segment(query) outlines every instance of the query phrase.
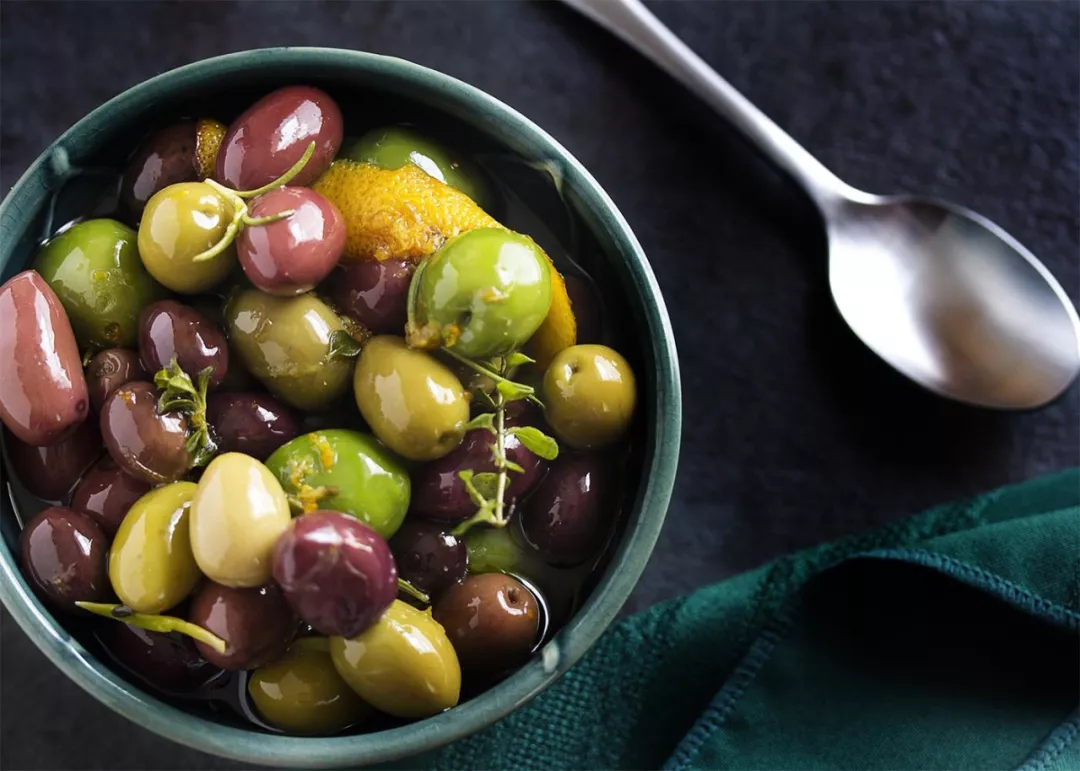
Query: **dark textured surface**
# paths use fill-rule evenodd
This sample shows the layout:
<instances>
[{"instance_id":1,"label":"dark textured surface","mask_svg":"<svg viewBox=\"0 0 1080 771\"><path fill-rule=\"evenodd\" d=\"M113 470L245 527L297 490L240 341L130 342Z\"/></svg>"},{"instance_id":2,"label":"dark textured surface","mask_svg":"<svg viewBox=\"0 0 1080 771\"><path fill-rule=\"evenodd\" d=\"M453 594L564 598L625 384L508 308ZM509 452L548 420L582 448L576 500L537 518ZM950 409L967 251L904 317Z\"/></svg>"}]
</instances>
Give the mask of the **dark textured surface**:
<instances>
[{"instance_id":1,"label":"dark textured surface","mask_svg":"<svg viewBox=\"0 0 1080 771\"><path fill-rule=\"evenodd\" d=\"M486 3L32 3L0 3L0 187L5 193L37 154L64 129L107 98L158 72L217 53L280 44L339 46L400 55L466 80L522 111L564 143L604 185L642 240L668 301L682 357L686 419L679 480L667 527L629 609L636 609L756 565L773 556L895 519L932 504L1080 462L1080 399L1075 385L1060 403L1031 415L1002 415L970 410L929 397L895 376L859 346L836 318L825 286L823 239L802 204L688 104L648 64L580 18L556 4ZM1040 256L1076 299L1080 279L1078 9L1076 3L697 3L654 5L675 32L847 181L875 192L920 191L954 199L997 221ZM0 767L7 768L235 768L156 738L108 712L52 668L8 616L3 619Z\"/></svg>"}]
</instances>

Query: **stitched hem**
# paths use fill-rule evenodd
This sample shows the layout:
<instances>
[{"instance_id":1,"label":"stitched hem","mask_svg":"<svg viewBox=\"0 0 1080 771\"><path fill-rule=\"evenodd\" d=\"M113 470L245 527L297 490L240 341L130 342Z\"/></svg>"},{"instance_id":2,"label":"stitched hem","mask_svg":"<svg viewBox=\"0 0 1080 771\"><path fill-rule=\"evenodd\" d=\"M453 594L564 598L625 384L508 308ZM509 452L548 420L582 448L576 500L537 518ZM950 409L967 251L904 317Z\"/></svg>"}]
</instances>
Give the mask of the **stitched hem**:
<instances>
[{"instance_id":1,"label":"stitched hem","mask_svg":"<svg viewBox=\"0 0 1080 771\"><path fill-rule=\"evenodd\" d=\"M1046 739L1016 771L1045 771L1080 734L1080 708L1071 714L1068 719L1051 732Z\"/></svg>"}]
</instances>

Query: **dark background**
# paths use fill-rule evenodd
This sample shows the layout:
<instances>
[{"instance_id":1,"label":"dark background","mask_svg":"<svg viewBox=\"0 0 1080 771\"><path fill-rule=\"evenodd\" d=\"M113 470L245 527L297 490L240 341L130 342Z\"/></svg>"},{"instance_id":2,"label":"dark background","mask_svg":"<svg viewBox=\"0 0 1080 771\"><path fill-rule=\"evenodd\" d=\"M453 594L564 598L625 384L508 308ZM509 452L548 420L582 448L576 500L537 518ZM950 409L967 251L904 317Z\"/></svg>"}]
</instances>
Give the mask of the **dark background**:
<instances>
[{"instance_id":1,"label":"dark background","mask_svg":"<svg viewBox=\"0 0 1080 771\"><path fill-rule=\"evenodd\" d=\"M767 171L637 55L557 3L479 2L52 3L36 1L0 4L0 188L4 193L55 136L106 99L161 71L215 54L268 45L323 45L387 53L411 59L470 82L519 110L553 134L592 171L636 230L667 298L681 355L685 417L681 467L667 526L628 610L636 610L804 547L888 522L931 505L1080 462L1080 399L1075 385L1059 403L1033 414L1003 415L965 408L930 397L903 381L860 347L835 316L826 288L822 235L802 200L774 182ZM679 36L846 181L873 192L923 192L955 200L998 222L1041 257L1076 300L1080 283L1078 205L1080 110L1080 7L1075 3L818 3L682 2L651 5ZM2 627L0 767L47 769L236 767L156 738L110 712L61 676L5 614Z\"/></svg>"}]
</instances>

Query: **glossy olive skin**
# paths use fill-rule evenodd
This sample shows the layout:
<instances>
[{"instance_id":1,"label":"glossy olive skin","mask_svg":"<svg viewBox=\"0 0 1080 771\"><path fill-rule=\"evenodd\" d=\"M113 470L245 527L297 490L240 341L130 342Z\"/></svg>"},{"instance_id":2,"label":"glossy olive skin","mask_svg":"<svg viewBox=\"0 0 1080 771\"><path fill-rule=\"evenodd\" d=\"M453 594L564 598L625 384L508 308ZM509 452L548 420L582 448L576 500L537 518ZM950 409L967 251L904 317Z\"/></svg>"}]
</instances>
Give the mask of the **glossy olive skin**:
<instances>
[{"instance_id":1,"label":"glossy olive skin","mask_svg":"<svg viewBox=\"0 0 1080 771\"><path fill-rule=\"evenodd\" d=\"M276 584L247 588L226 587L211 581L204 581L197 589L191 600L187 616L188 620L206 629L227 642L225 653L219 653L202 642L195 642L197 650L206 660L219 667L231 670L255 668L278 659L283 655L299 628L299 622Z\"/></svg>"},{"instance_id":2,"label":"glossy olive skin","mask_svg":"<svg viewBox=\"0 0 1080 771\"><path fill-rule=\"evenodd\" d=\"M214 393L209 396L207 406L207 420L215 431L220 452L239 452L264 462L274 451L297 436L299 431L297 419L290 408L269 395L249 392L233 393Z\"/></svg>"},{"instance_id":3,"label":"glossy olive skin","mask_svg":"<svg viewBox=\"0 0 1080 771\"><path fill-rule=\"evenodd\" d=\"M100 430L110 456L127 473L143 481L155 484L176 481L188 471L189 455L186 446L188 424L185 416L174 412L159 415L157 411L157 395L151 383L136 380L118 388L105 400L100 417Z\"/></svg>"},{"instance_id":4,"label":"glossy olive skin","mask_svg":"<svg viewBox=\"0 0 1080 771\"><path fill-rule=\"evenodd\" d=\"M308 510L321 509L344 512L371 527L383 538L391 537L401 524L409 507L412 488L408 472L397 458L369 434L343 429L327 429L300 436L278 449L267 459L266 464L288 494L302 500Z\"/></svg>"},{"instance_id":5,"label":"glossy olive skin","mask_svg":"<svg viewBox=\"0 0 1080 771\"><path fill-rule=\"evenodd\" d=\"M394 559L385 540L370 527L347 515L332 511L315 511L297 518L277 542L273 559L273 576L290 605L302 619L322 634L352 637L369 628L395 599L397 592L397 572Z\"/></svg>"},{"instance_id":6,"label":"glossy olive skin","mask_svg":"<svg viewBox=\"0 0 1080 771\"><path fill-rule=\"evenodd\" d=\"M355 261L336 270L327 283L332 301L340 312L352 318L375 334L402 334L407 320L407 298L410 281L416 265L403 260L389 259L384 261L370 260Z\"/></svg>"},{"instance_id":7,"label":"glossy olive skin","mask_svg":"<svg viewBox=\"0 0 1080 771\"><path fill-rule=\"evenodd\" d=\"M316 145L314 153L301 172L290 183L294 185L307 187L327 169L340 148L343 136L343 120L337 104L323 91L307 86L288 86L270 93L251 106L231 124L224 138L216 160L215 179L234 190L254 190L277 180L302 158L312 140Z\"/></svg>"},{"instance_id":8,"label":"glossy olive skin","mask_svg":"<svg viewBox=\"0 0 1080 771\"><path fill-rule=\"evenodd\" d=\"M134 347L137 335L137 316L143 306L163 296L163 291L146 270L140 257L136 233L125 225L112 219L94 219L79 223L50 240L35 257L34 267L55 291L64 307L81 347Z\"/></svg>"},{"instance_id":9,"label":"glossy olive skin","mask_svg":"<svg viewBox=\"0 0 1080 771\"><path fill-rule=\"evenodd\" d=\"M492 573L516 573L524 575L531 575L529 560L529 556L511 534L512 525L505 527L473 527L464 535L468 561L468 570L471 574Z\"/></svg>"},{"instance_id":10,"label":"glossy olive skin","mask_svg":"<svg viewBox=\"0 0 1080 771\"><path fill-rule=\"evenodd\" d=\"M460 698L461 670L455 650L442 627L433 620L430 611L420 611L399 600L395 600L374 626L355 638L332 637L330 641L331 658L338 673L365 702L390 715L405 718L428 717L455 706Z\"/></svg>"},{"instance_id":11,"label":"glossy olive skin","mask_svg":"<svg viewBox=\"0 0 1080 771\"><path fill-rule=\"evenodd\" d=\"M408 348L402 338L388 335L371 338L363 349L356 364L353 383L356 402L364 418L381 441L402 456L416 460L432 460L447 454L461 442L469 415L468 405L461 382L448 368L426 353Z\"/></svg>"},{"instance_id":12,"label":"glossy olive skin","mask_svg":"<svg viewBox=\"0 0 1080 771\"><path fill-rule=\"evenodd\" d=\"M71 435L55 444L41 447L26 444L12 433L4 433L4 440L6 452L15 476L32 495L47 501L65 501L86 470L102 453L102 440L95 420L88 419L78 426Z\"/></svg>"},{"instance_id":13,"label":"glossy olive skin","mask_svg":"<svg viewBox=\"0 0 1080 771\"><path fill-rule=\"evenodd\" d=\"M335 733L366 718L372 711L344 681L333 666L328 640L320 637L308 637L295 640L283 657L254 671L248 682L248 693L260 716L270 725L293 734L315 735Z\"/></svg>"},{"instance_id":14,"label":"glossy olive skin","mask_svg":"<svg viewBox=\"0 0 1080 771\"><path fill-rule=\"evenodd\" d=\"M451 585L464 577L467 565L467 556L465 542L450 533L448 528L440 524L410 517L405 522L390 541L390 547L396 562L399 576L434 599Z\"/></svg>"},{"instance_id":15,"label":"glossy olive skin","mask_svg":"<svg viewBox=\"0 0 1080 771\"><path fill-rule=\"evenodd\" d=\"M11 433L27 444L41 446L59 442L72 432L89 414L90 402L77 342L60 300L41 275L33 271L23 271L0 287L0 381L0 420Z\"/></svg>"},{"instance_id":16,"label":"glossy olive skin","mask_svg":"<svg viewBox=\"0 0 1080 771\"><path fill-rule=\"evenodd\" d=\"M229 364L229 350L224 336L215 323L193 308L173 300L163 300L144 307L139 320L139 344L140 358L146 371L152 374L167 366L175 356L180 367L197 385L199 374L206 368L211 368L210 389L219 386L227 375Z\"/></svg>"},{"instance_id":17,"label":"glossy olive skin","mask_svg":"<svg viewBox=\"0 0 1080 771\"><path fill-rule=\"evenodd\" d=\"M107 601L111 595L106 569L108 542L104 534L89 517L64 507L51 507L40 512L25 525L20 536L20 553L22 572L37 595L60 610L79 612L74 603L78 601L97 602Z\"/></svg>"},{"instance_id":18,"label":"glossy olive skin","mask_svg":"<svg viewBox=\"0 0 1080 771\"><path fill-rule=\"evenodd\" d=\"M449 588L433 606L433 616L445 629L458 654L462 668L466 671L496 671L520 665L528 658L538 639L540 615L538 604L528 588L513 577L499 573L486 573L471 576Z\"/></svg>"},{"instance_id":19,"label":"glossy olive skin","mask_svg":"<svg viewBox=\"0 0 1080 771\"><path fill-rule=\"evenodd\" d=\"M268 217L287 211L294 212L287 218L263 225L247 226L236 241L237 256L246 276L258 288L270 294L288 297L301 294L312 289L328 275L341 257L346 242L346 231L343 217L335 205L315 191L305 187L283 187L261 195L251 204L250 215L254 218Z\"/></svg>"},{"instance_id":20,"label":"glossy olive skin","mask_svg":"<svg viewBox=\"0 0 1080 771\"><path fill-rule=\"evenodd\" d=\"M146 381L150 378L143 366L136 351L122 348L110 348L99 352L89 361L85 372L90 397L93 408L99 413L106 399L116 388L133 381Z\"/></svg>"},{"instance_id":21,"label":"glossy olive skin","mask_svg":"<svg viewBox=\"0 0 1080 771\"><path fill-rule=\"evenodd\" d=\"M623 437L628 429L636 404L636 383L633 371L625 358L611 348L600 345L576 345L559 352L544 375L543 390L547 421L560 440L577 449L590 449L609 445Z\"/></svg>"},{"instance_id":22,"label":"glossy olive skin","mask_svg":"<svg viewBox=\"0 0 1080 771\"><path fill-rule=\"evenodd\" d=\"M613 514L613 497L617 492L613 483L611 470L607 461L594 455L578 455L563 453L552 465L546 477L527 502L521 514L521 527L526 540L548 564L558 567L572 567L597 556L608 538Z\"/></svg>"},{"instance_id":23,"label":"glossy olive skin","mask_svg":"<svg viewBox=\"0 0 1080 771\"><path fill-rule=\"evenodd\" d=\"M233 296L225 311L225 321L230 342L243 365L276 396L291 405L305 411L317 411L327 406L347 390L353 367L353 359L329 357L332 334L345 331L341 320L329 307L309 293L293 298L274 297L258 290L241 290Z\"/></svg>"},{"instance_id":24,"label":"glossy olive skin","mask_svg":"<svg viewBox=\"0 0 1080 771\"><path fill-rule=\"evenodd\" d=\"M207 684L221 674L222 670L209 662L200 655L191 638L175 633L161 633L151 632L125 623L109 623L100 625L97 636L108 652L126 668L156 688L173 693L189 693Z\"/></svg>"},{"instance_id":25,"label":"glossy olive skin","mask_svg":"<svg viewBox=\"0 0 1080 771\"><path fill-rule=\"evenodd\" d=\"M151 485L124 472L107 453L82 476L72 495L71 508L90 517L110 539L114 536L132 505L151 490Z\"/></svg>"},{"instance_id":26,"label":"glossy olive skin","mask_svg":"<svg viewBox=\"0 0 1080 771\"><path fill-rule=\"evenodd\" d=\"M150 197L165 187L179 182L196 181L198 177L196 158L196 125L194 121L186 121L156 130L145 139L129 162L121 181L120 200L127 210L136 215L140 215Z\"/></svg>"}]
</instances>

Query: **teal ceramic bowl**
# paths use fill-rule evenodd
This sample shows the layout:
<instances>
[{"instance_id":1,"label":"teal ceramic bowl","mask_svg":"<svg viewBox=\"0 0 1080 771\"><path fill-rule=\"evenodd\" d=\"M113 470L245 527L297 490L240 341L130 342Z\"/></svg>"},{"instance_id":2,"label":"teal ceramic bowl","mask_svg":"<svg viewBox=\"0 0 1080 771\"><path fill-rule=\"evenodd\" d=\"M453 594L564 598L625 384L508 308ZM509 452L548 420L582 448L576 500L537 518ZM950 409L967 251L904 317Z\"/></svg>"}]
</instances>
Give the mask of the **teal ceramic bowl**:
<instances>
[{"instance_id":1,"label":"teal ceramic bowl","mask_svg":"<svg viewBox=\"0 0 1080 771\"><path fill-rule=\"evenodd\" d=\"M359 735L325 738L297 738L263 733L197 716L159 700L132 684L75 637L32 594L17 565L18 523L9 495L0 502L0 598L20 626L53 663L103 704L162 736L209 753L252 763L293 767L334 767L382 764L442 746L480 730L518 708L555 681L579 659L613 621L643 571L664 520L675 476L681 424L681 397L676 350L664 302L642 249L612 201L578 161L541 128L489 95L445 75L402 60L343 50L287 48L251 51L206 60L160 75L119 95L78 122L37 159L0 205L0 276L4 281L29 263L46 226L52 195L68 166L120 166L146 130L175 115L211 115L228 120L261 95L278 86L303 82L327 89L342 105L347 127L398 120L439 127L441 133L478 159L500 183L510 203L499 213L513 226L531 233L550 253L581 262L602 290L603 311L622 332L620 348L634 363L642 387L639 431L633 449L634 473L628 474L623 523L605 568L578 612L520 671L490 690L441 715L400 728ZM67 184L54 204L57 223L87 212L95 185Z\"/></svg>"}]
</instances>

